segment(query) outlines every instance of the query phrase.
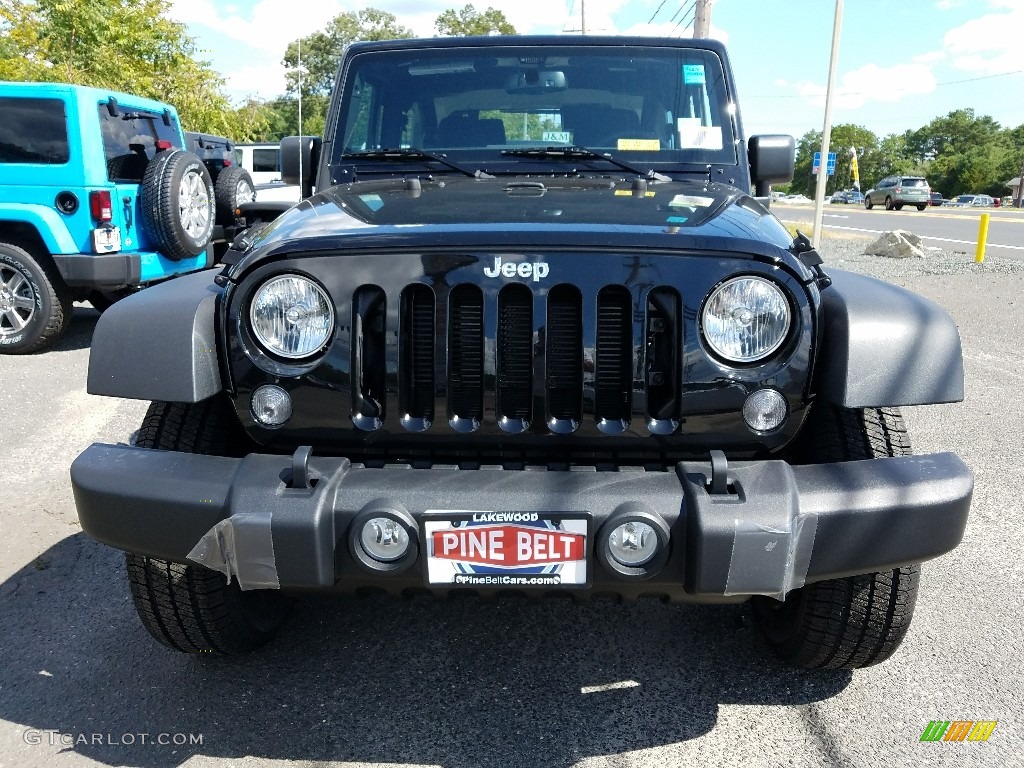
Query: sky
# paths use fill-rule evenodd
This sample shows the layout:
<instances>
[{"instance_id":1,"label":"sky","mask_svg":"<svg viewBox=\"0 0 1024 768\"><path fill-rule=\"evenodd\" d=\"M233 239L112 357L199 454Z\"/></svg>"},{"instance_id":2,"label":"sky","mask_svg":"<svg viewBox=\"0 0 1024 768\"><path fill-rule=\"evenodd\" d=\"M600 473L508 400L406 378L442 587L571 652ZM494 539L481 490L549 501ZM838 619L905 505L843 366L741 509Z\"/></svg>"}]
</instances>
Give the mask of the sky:
<instances>
[{"instance_id":1,"label":"sky","mask_svg":"<svg viewBox=\"0 0 1024 768\"><path fill-rule=\"evenodd\" d=\"M831 122L860 124L880 136L917 129L955 109L971 108L1009 128L1024 124L1024 0L850 0L844 3ZM729 50L746 134L787 133L798 138L810 130L822 130L835 8L835 0L715 0L711 16L711 36L723 41ZM283 53L289 42L318 30L339 13L373 7L387 11L420 36L433 37L435 17L449 8L462 8L467 0L171 0L172 16L184 24L214 68L226 78L229 97L238 104L248 97L271 99L284 93ZM556 34L580 29L582 8L588 34L629 34L691 37L693 0L483 0L472 4L480 12L491 6L502 11L521 34Z\"/></svg>"}]
</instances>

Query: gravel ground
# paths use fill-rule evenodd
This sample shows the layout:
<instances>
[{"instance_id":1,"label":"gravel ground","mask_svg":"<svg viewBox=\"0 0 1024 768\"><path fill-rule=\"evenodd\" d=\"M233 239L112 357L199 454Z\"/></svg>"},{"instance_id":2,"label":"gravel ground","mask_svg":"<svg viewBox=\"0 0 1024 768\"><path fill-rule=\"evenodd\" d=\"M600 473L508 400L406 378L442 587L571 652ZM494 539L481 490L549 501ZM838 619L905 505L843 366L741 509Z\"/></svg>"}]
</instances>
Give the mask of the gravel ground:
<instances>
[{"instance_id":1,"label":"gravel ground","mask_svg":"<svg viewBox=\"0 0 1024 768\"><path fill-rule=\"evenodd\" d=\"M1024 261L989 255L982 264L975 263L973 256L963 251L932 248L926 248L927 257L896 259L864 254L864 249L872 241L862 237L839 237L825 236L817 250L824 260L826 269L830 266L846 270L860 272L901 285L905 284L907 278L929 275L976 275L980 276L1024 273Z\"/></svg>"}]
</instances>

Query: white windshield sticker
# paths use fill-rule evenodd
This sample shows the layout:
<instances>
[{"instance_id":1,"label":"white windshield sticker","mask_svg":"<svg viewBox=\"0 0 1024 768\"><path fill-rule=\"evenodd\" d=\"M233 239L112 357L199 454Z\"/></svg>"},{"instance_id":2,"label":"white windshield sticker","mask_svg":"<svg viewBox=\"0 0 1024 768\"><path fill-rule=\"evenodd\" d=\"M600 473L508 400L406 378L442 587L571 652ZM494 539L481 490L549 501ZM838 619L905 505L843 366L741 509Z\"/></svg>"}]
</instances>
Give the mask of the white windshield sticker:
<instances>
[{"instance_id":1,"label":"white windshield sticker","mask_svg":"<svg viewBox=\"0 0 1024 768\"><path fill-rule=\"evenodd\" d=\"M677 124L679 135L679 146L683 149L698 149L719 150L723 148L722 130L720 126L702 126L700 118L677 118Z\"/></svg>"},{"instance_id":2,"label":"white windshield sticker","mask_svg":"<svg viewBox=\"0 0 1024 768\"><path fill-rule=\"evenodd\" d=\"M669 207L685 207L689 208L708 207L715 203L714 198L708 197L689 195L676 195L669 203Z\"/></svg>"}]
</instances>

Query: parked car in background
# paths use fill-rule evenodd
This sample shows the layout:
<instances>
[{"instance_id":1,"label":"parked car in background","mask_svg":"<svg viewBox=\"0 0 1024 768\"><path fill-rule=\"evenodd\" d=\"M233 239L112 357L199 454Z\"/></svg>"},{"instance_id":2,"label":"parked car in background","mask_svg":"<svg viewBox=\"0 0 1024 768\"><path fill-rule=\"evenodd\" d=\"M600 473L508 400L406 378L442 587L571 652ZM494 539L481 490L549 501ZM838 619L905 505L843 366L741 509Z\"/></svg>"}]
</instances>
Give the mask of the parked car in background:
<instances>
[{"instance_id":1,"label":"parked car in background","mask_svg":"<svg viewBox=\"0 0 1024 768\"><path fill-rule=\"evenodd\" d=\"M775 202L789 205L792 204L808 204L814 201L802 194L790 194L776 200Z\"/></svg>"},{"instance_id":2,"label":"parked car in background","mask_svg":"<svg viewBox=\"0 0 1024 768\"><path fill-rule=\"evenodd\" d=\"M945 201L941 193L933 191L930 196L930 204L933 206L939 206L943 205Z\"/></svg>"},{"instance_id":3,"label":"parked car in background","mask_svg":"<svg viewBox=\"0 0 1024 768\"><path fill-rule=\"evenodd\" d=\"M988 195L973 194L957 195L945 204L951 207L992 207L995 199Z\"/></svg>"},{"instance_id":4,"label":"parked car in background","mask_svg":"<svg viewBox=\"0 0 1024 768\"><path fill-rule=\"evenodd\" d=\"M202 133L185 132L186 148L202 159L214 183L216 207L216 220L218 224L227 225L234 221L236 208L243 203L256 200L255 185L252 177L247 170L237 164L234 144L229 138Z\"/></svg>"},{"instance_id":5,"label":"parked car in background","mask_svg":"<svg viewBox=\"0 0 1024 768\"><path fill-rule=\"evenodd\" d=\"M238 164L248 171L256 185L281 182L280 157L279 144L235 144L235 157Z\"/></svg>"},{"instance_id":6,"label":"parked car in background","mask_svg":"<svg viewBox=\"0 0 1024 768\"><path fill-rule=\"evenodd\" d=\"M945 201L944 206L947 207L966 207L972 205L975 195L957 195Z\"/></svg>"},{"instance_id":7,"label":"parked car in background","mask_svg":"<svg viewBox=\"0 0 1024 768\"><path fill-rule=\"evenodd\" d=\"M33 352L54 343L66 331L75 300L89 300L100 311L128 293L158 281L212 266L211 240L215 239L214 184L204 162L185 148L185 141L174 106L136 96L68 84L0 82L0 255L0 354Z\"/></svg>"},{"instance_id":8,"label":"parked car in background","mask_svg":"<svg viewBox=\"0 0 1024 768\"><path fill-rule=\"evenodd\" d=\"M883 204L886 210L901 210L904 205L915 205L921 212L929 205L931 191L926 179L922 177L910 176L890 176L879 181L876 187L865 193L864 205L866 209L871 210L875 204Z\"/></svg>"}]
</instances>

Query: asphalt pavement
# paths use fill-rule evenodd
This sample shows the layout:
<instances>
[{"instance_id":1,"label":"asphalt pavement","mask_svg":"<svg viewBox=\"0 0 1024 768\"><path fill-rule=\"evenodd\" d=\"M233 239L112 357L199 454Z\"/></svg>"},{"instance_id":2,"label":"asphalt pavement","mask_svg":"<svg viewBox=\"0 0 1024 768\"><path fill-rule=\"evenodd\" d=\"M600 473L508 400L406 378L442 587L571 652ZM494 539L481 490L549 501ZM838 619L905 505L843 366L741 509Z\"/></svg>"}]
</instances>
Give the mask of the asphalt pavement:
<instances>
[{"instance_id":1,"label":"asphalt pavement","mask_svg":"<svg viewBox=\"0 0 1024 768\"><path fill-rule=\"evenodd\" d=\"M1024 260L1024 209L928 207L923 213L909 205L898 211L887 211L877 205L869 212L860 205L826 204L823 211L823 230L838 236L874 237L885 231L897 229L907 230L921 237L928 246L965 251L974 256L979 235L981 215L988 212L989 218L986 253ZM772 212L785 222L809 226L813 221L813 205L804 204L792 205L773 203Z\"/></svg>"},{"instance_id":2,"label":"asphalt pavement","mask_svg":"<svg viewBox=\"0 0 1024 768\"><path fill-rule=\"evenodd\" d=\"M251 657L227 660L182 656L157 645L141 627L130 600L121 555L84 537L78 525L67 472L72 459L92 441L128 441L147 405L86 395L88 344L98 315L86 306L76 308L71 332L54 351L0 361L0 768L67 766L442 766L454 768L497 766L847 766L1020 766L1024 711L1019 682L1024 676L1021 542L1024 416L1017 397L1024 379L1024 274L981 273L911 276L899 281L947 306L961 327L967 372L966 403L904 410L917 452L956 449L976 472L977 488L965 540L955 552L925 566L914 623L903 646L889 662L853 674L790 671L767 653L744 606L671 607L653 601L635 604L461 600L303 599L281 637ZM930 720L999 720L985 743L922 743L919 738ZM897 218L924 221L916 212Z\"/></svg>"}]
</instances>

